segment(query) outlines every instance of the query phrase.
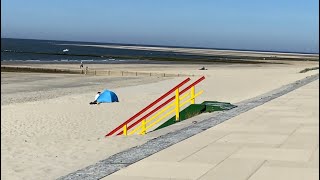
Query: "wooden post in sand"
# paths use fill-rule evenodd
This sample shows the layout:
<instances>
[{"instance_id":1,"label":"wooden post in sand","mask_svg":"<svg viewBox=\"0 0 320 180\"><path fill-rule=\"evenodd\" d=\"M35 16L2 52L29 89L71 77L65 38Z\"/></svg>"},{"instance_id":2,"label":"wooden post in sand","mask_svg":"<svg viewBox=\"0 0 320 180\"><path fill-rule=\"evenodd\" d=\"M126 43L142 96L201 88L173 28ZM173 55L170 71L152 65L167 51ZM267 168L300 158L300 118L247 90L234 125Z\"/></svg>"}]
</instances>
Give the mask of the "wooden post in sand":
<instances>
[{"instance_id":1,"label":"wooden post in sand","mask_svg":"<svg viewBox=\"0 0 320 180\"><path fill-rule=\"evenodd\" d=\"M123 135L126 136L127 136L127 125L126 123L123 127Z\"/></svg>"},{"instance_id":2,"label":"wooden post in sand","mask_svg":"<svg viewBox=\"0 0 320 180\"><path fill-rule=\"evenodd\" d=\"M191 98L191 104L195 104L195 86L193 86L192 85L190 94Z\"/></svg>"},{"instance_id":3,"label":"wooden post in sand","mask_svg":"<svg viewBox=\"0 0 320 180\"><path fill-rule=\"evenodd\" d=\"M146 119L143 119L141 122L141 124L142 130L140 134L143 135L147 134L146 133Z\"/></svg>"},{"instance_id":4,"label":"wooden post in sand","mask_svg":"<svg viewBox=\"0 0 320 180\"><path fill-rule=\"evenodd\" d=\"M179 121L180 117L179 118L180 108L180 101L179 97L180 93L179 94L179 89L178 87L175 91L175 107L176 121Z\"/></svg>"}]
</instances>

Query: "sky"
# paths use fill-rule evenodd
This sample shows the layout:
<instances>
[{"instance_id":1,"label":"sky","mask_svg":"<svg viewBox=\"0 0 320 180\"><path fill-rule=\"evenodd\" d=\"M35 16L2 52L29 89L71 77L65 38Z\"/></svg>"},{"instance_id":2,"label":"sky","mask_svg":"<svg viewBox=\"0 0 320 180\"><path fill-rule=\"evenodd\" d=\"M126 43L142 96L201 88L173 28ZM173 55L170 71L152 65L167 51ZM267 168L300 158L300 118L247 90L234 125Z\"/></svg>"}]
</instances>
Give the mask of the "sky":
<instances>
[{"instance_id":1,"label":"sky","mask_svg":"<svg viewBox=\"0 0 320 180\"><path fill-rule=\"evenodd\" d=\"M158 45L218 48L225 49L238 49L295 52L319 53L319 0L313 0L93 0L15 0L1 0L1 37L13 38L63 40L97 42Z\"/></svg>"}]
</instances>

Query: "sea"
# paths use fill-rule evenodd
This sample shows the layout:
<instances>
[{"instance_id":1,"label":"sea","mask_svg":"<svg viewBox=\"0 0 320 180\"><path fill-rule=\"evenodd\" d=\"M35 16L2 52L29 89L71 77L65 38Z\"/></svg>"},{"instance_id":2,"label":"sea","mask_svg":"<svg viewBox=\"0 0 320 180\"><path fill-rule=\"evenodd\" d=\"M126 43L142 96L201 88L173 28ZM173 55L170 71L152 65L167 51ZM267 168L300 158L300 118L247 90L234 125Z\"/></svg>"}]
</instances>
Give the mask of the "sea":
<instances>
[{"instance_id":1,"label":"sea","mask_svg":"<svg viewBox=\"0 0 320 180\"><path fill-rule=\"evenodd\" d=\"M163 60L170 60L170 63L175 63L177 59L187 59L191 60L198 59L206 59L211 58L208 56L195 55L176 52L170 52L145 50L122 49L99 47L77 46L74 45L81 45L85 44L96 45L109 45L132 46L140 46L136 44L124 44L104 43L90 42L68 41L44 40L23 39L1 38L1 63L5 62L14 63L29 63L78 63L82 62L99 63L105 63L103 64L113 63L169 63ZM249 51L251 50L233 49L224 49L214 48L217 50L234 50ZM171 46L169 47L181 48L180 46ZM155 46L158 47L167 47L169 46ZM212 59L221 57L215 56ZM195 48L193 47L183 47L186 48ZM202 48L206 50L211 48ZM142 45L145 46L152 46L150 45ZM258 49L253 51L259 51Z\"/></svg>"},{"instance_id":2,"label":"sea","mask_svg":"<svg viewBox=\"0 0 320 180\"><path fill-rule=\"evenodd\" d=\"M102 45L129 45L127 44L119 44L103 43L66 41L44 40L21 39L1 38L1 62L12 62L53 63L53 62L60 63L78 63L82 62L99 63L164 63L161 61L148 60L148 58L156 57L159 58L195 58L196 56L172 52L164 52L144 50L118 49L113 48L91 47L68 45L63 44L79 44Z\"/></svg>"}]
</instances>

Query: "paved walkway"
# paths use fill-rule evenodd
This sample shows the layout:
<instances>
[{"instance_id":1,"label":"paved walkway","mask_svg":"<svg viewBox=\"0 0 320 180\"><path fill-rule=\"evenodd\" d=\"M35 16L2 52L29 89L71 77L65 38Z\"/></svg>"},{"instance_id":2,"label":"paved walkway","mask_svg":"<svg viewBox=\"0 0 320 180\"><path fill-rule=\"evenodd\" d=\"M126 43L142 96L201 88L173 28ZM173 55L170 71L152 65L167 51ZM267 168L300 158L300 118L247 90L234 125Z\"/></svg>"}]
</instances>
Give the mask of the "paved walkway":
<instances>
[{"instance_id":1,"label":"paved walkway","mask_svg":"<svg viewBox=\"0 0 320 180\"><path fill-rule=\"evenodd\" d=\"M124 179L137 180L167 180L171 179L182 180L189 179L210 180L214 179L225 180L296 180L307 180L319 179L319 80L315 81L300 88L237 116L233 118L185 140L118 171L102 179L105 180L120 180Z\"/></svg>"}]
</instances>

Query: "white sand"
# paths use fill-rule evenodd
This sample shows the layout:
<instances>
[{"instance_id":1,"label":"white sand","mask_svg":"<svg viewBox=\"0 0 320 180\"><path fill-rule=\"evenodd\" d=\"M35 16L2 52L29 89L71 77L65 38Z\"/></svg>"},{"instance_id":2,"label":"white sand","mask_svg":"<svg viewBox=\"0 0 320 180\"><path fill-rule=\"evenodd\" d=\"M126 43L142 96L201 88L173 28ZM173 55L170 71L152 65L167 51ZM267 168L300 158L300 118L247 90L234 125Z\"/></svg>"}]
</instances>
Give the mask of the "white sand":
<instances>
[{"instance_id":1,"label":"white sand","mask_svg":"<svg viewBox=\"0 0 320 180\"><path fill-rule=\"evenodd\" d=\"M1 177L5 179L52 179L57 178L106 158L122 150L141 144L154 137L151 133L145 136L103 138L105 134L120 124L184 79L186 77L171 78L139 77L138 79L125 77L120 81L111 77L87 77L76 75L2 73L1 82L1 98L5 99L1 106L1 164ZM124 69L140 71L175 72L187 72L191 74L205 75L206 79L196 88L197 91L201 89L205 90L204 94L196 100L197 104L207 100L215 100L235 103L264 93L312 74L320 73L318 70L305 73L297 73L307 67L313 67L319 64L308 62L302 64L288 65L206 65L207 71L198 71L199 65L106 65L105 68L120 67ZM88 104L94 97L97 90L102 90L103 87L110 89L118 94L120 102L95 106L91 106ZM17 100L28 98L20 103ZM100 65L92 65L92 67L97 66L104 68ZM23 76L24 80L18 80ZM191 79L196 80L197 76Z\"/></svg>"}]
</instances>

